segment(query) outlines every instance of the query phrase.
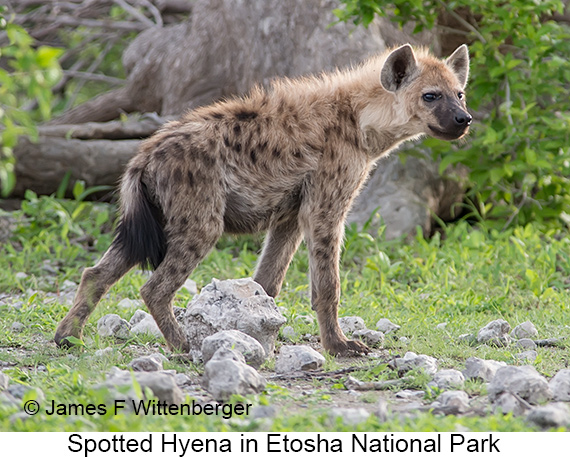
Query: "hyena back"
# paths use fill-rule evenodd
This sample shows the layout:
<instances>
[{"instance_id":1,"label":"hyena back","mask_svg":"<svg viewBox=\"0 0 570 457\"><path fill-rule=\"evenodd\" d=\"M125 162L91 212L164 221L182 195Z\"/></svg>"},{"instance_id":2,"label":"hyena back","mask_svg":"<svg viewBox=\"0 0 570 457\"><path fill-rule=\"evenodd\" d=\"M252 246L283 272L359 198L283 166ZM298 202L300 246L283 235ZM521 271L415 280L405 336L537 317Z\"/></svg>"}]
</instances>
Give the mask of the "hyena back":
<instances>
[{"instance_id":1,"label":"hyena back","mask_svg":"<svg viewBox=\"0 0 570 457\"><path fill-rule=\"evenodd\" d=\"M96 266L85 269L72 309L59 325L55 337L57 344L69 344L68 335L80 338L87 319L101 298L114 283L135 265L147 265L156 270L141 290L142 297L170 346L185 353L189 349L187 340L173 315L172 302L175 293L224 232L239 233L268 232L254 278L274 298L279 292L292 256L304 237L309 250L312 307L317 312L322 344L332 354L365 352L369 349L361 342L347 340L338 324L338 308L340 296L339 263L345 220L352 203L376 161L402 142L426 134L446 140L457 139L466 134L472 117L466 111L463 92L468 76L469 57L465 46L461 46L446 60L437 59L424 50L406 45L372 59L355 69L301 79L276 81L268 91L257 87L248 96L219 103L192 111L178 121L169 123L144 143L129 164L121 185L121 217L115 240Z\"/></svg>"}]
</instances>

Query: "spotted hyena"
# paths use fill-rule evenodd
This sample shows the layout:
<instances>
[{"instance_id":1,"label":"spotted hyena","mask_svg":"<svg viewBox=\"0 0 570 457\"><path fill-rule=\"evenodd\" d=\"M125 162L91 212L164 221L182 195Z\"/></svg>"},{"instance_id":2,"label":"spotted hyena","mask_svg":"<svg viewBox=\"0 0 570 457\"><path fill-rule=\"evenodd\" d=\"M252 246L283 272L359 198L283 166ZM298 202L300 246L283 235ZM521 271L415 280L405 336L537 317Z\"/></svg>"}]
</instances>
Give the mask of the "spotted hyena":
<instances>
[{"instance_id":1,"label":"spotted hyena","mask_svg":"<svg viewBox=\"0 0 570 457\"><path fill-rule=\"evenodd\" d=\"M121 216L114 241L97 265L85 270L72 309L59 325L55 337L57 344L69 344L68 335L80 338L87 319L105 292L136 264L149 266L156 271L141 290L141 295L172 349L186 352L189 348L185 335L175 320L171 304L175 293L224 232L240 234L267 231L264 248L253 278L274 298L279 292L289 264L302 239L307 243L310 259L311 301L318 318L323 348L334 354L368 351L362 342L348 340L340 329L337 318L340 293L339 260L346 216L363 183L378 160L404 141L426 135L452 141L465 135L472 120L466 109L464 91L468 76L469 58L466 46L460 46L448 59L440 60L424 50L405 45L373 58L353 69L311 77L276 80L269 89L255 88L248 95L191 111L178 121L168 123L142 145L128 166L121 185Z\"/></svg>"}]
</instances>

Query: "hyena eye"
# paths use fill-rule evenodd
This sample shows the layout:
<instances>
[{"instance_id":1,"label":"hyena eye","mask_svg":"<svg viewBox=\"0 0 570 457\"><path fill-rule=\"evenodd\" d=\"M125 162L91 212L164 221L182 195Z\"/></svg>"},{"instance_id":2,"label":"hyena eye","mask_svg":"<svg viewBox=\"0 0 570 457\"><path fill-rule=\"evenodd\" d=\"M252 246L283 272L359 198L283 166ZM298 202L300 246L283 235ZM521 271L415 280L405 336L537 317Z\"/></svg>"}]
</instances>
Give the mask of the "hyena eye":
<instances>
[{"instance_id":1,"label":"hyena eye","mask_svg":"<svg viewBox=\"0 0 570 457\"><path fill-rule=\"evenodd\" d=\"M463 92L459 92L457 95L458 99L462 100L464 98L464 94Z\"/></svg>"},{"instance_id":2,"label":"hyena eye","mask_svg":"<svg viewBox=\"0 0 570 457\"><path fill-rule=\"evenodd\" d=\"M424 101L428 102L432 102L442 97L441 96L441 95L434 93L427 93L422 95L422 97Z\"/></svg>"}]
</instances>

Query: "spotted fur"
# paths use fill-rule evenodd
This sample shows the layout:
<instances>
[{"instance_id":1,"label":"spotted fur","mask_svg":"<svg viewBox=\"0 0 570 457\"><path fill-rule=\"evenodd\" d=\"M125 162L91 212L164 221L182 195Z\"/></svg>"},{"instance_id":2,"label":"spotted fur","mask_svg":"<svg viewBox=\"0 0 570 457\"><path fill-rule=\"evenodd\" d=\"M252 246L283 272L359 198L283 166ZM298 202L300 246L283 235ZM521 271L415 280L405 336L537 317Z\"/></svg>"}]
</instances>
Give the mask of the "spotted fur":
<instances>
[{"instance_id":1,"label":"spotted fur","mask_svg":"<svg viewBox=\"0 0 570 457\"><path fill-rule=\"evenodd\" d=\"M278 294L293 255L304 237L309 250L312 305L317 314L323 347L334 354L368 351L366 346L343 336L337 319L340 296L339 263L345 219L353 201L377 160L405 141L426 134L445 139L459 138L466 133L471 120L462 97L468 74L468 53L463 45L447 60L436 59L423 49L415 50L406 45L372 59L353 69L292 80L278 80L268 89L254 88L249 95L197 109L166 125L143 144L128 166L121 185L121 217L114 242L98 264L85 270L73 307L58 327L55 338L57 344L68 344L67 336L80 337L89 315L108 288L136 264L156 270L140 292L170 346L181 351L188 351L188 343L174 317L171 303L175 293L224 232L243 233L267 231L264 247L254 277L272 297Z\"/></svg>"}]
</instances>

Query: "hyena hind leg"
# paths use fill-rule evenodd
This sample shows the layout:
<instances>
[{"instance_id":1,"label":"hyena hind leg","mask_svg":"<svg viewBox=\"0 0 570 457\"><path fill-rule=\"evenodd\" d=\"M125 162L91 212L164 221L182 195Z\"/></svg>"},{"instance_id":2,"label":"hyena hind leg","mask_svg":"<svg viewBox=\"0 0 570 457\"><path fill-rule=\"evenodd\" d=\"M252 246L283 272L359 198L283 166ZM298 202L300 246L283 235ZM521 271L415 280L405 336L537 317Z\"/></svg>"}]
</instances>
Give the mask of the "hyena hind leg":
<instances>
[{"instance_id":1,"label":"hyena hind leg","mask_svg":"<svg viewBox=\"0 0 570 457\"><path fill-rule=\"evenodd\" d=\"M107 290L131 269L134 265L122 252L115 242L94 267L87 268L83 271L81 282L75 297L73 306L65 317L58 325L54 339L58 346L70 347L74 345L67 338L71 336L81 340L84 327L89 317Z\"/></svg>"},{"instance_id":2,"label":"hyena hind leg","mask_svg":"<svg viewBox=\"0 0 570 457\"><path fill-rule=\"evenodd\" d=\"M268 231L266 236L263 250L254 275L254 281L261 285L269 296L276 297L279 293L289 265L293 256L297 249L302 239L302 232L299 225L298 216L295 216L278 223Z\"/></svg>"},{"instance_id":3,"label":"hyena hind leg","mask_svg":"<svg viewBox=\"0 0 570 457\"><path fill-rule=\"evenodd\" d=\"M223 231L221 223L219 229L213 229L207 233L203 232L198 234L194 233L190 239L174 238L169 242L165 258L141 290L141 295L144 301L171 349L186 353L190 350L187 338L174 316L172 302L176 292L200 262L214 246Z\"/></svg>"}]
</instances>

